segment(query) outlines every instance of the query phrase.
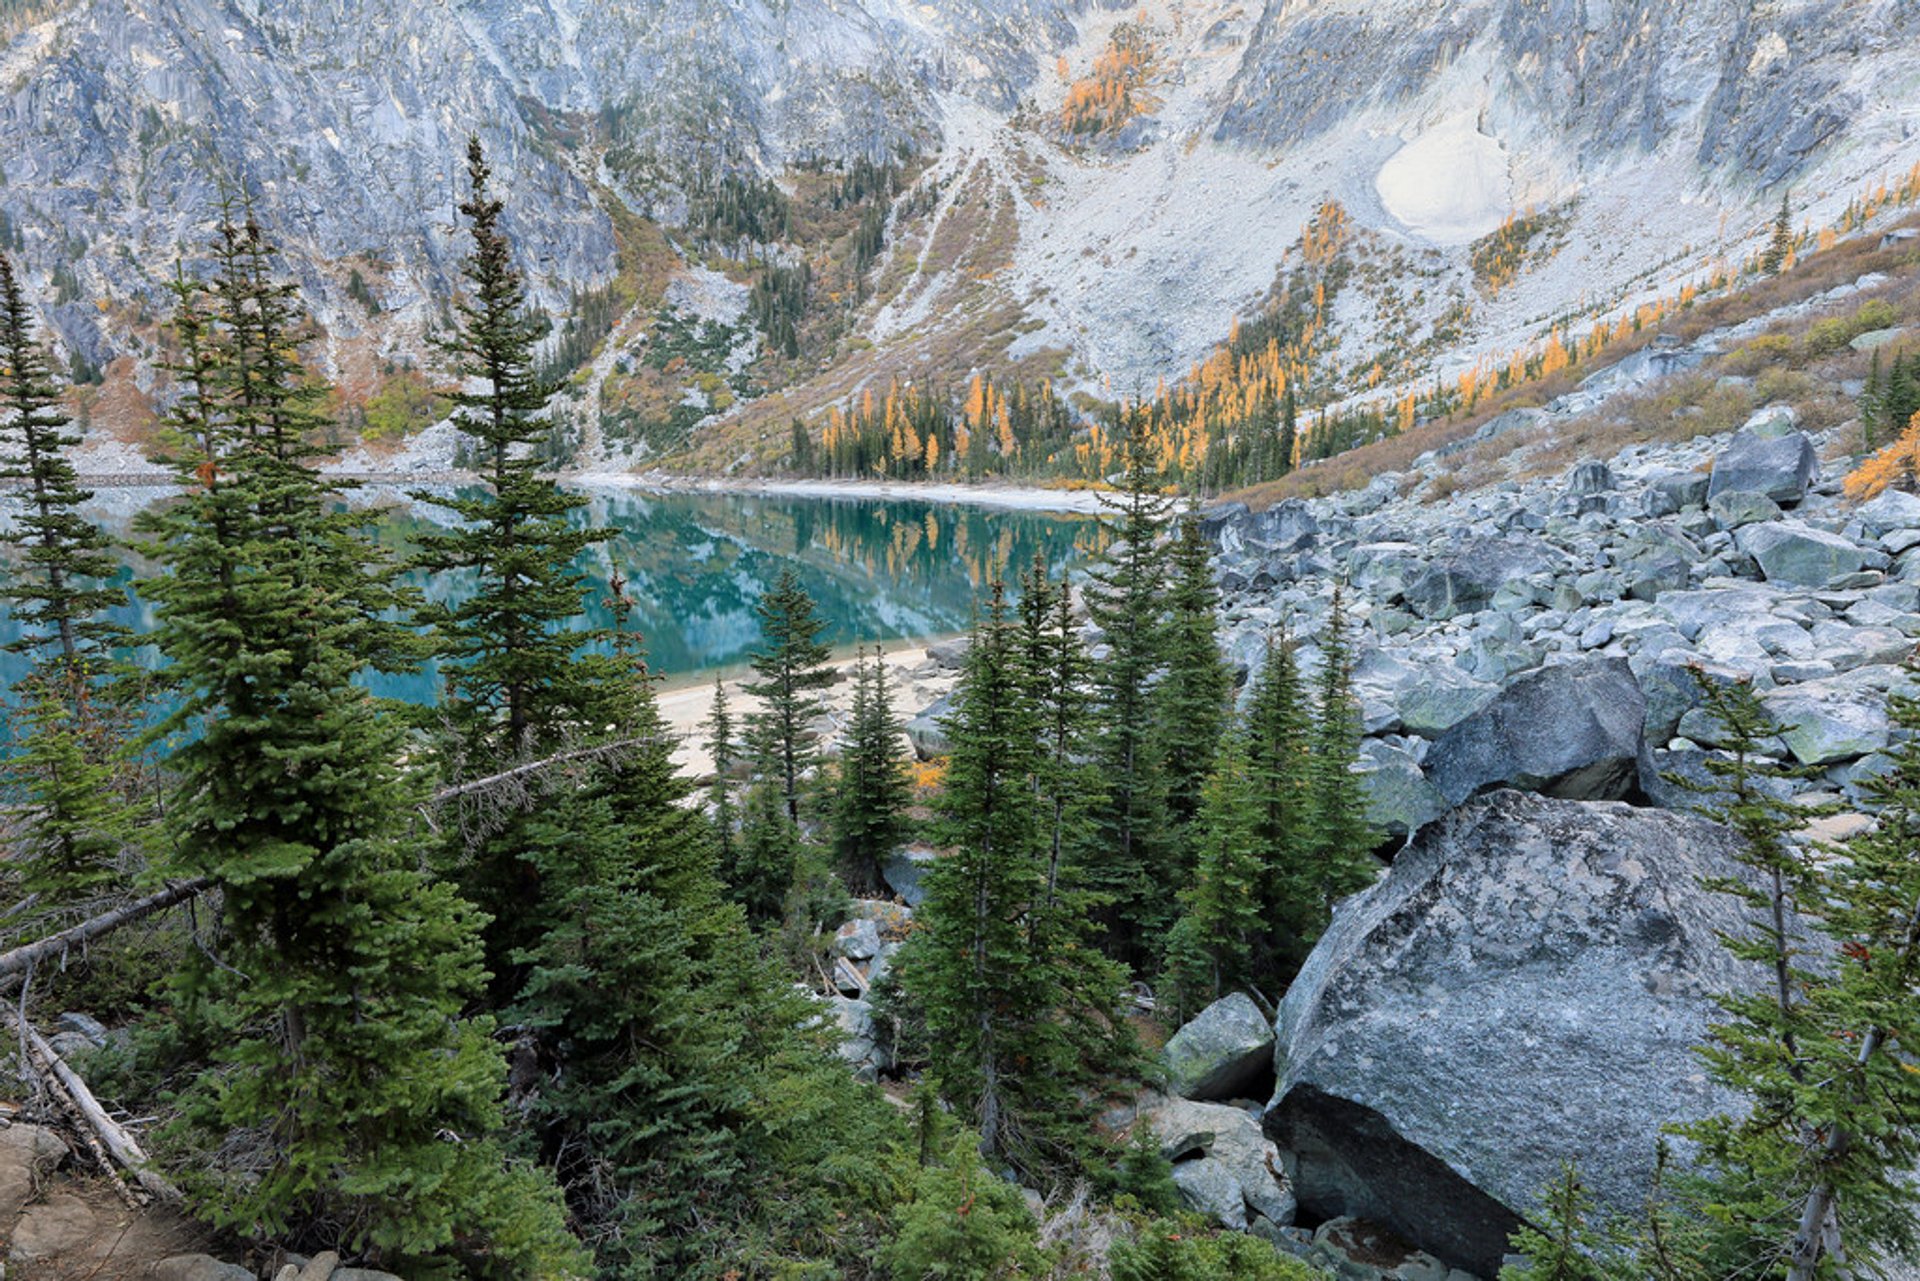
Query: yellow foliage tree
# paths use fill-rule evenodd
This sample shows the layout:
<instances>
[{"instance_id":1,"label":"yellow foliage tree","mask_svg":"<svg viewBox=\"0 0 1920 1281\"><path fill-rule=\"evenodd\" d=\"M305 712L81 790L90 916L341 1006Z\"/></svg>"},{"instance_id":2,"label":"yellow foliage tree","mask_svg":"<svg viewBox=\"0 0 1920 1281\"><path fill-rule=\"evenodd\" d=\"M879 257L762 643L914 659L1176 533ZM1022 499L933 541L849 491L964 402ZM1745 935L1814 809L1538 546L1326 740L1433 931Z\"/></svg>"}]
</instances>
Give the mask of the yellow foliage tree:
<instances>
[{"instance_id":1,"label":"yellow foliage tree","mask_svg":"<svg viewBox=\"0 0 1920 1281\"><path fill-rule=\"evenodd\" d=\"M1916 413L1899 438L1864 461L1845 480L1845 492L1856 500L1870 499L1892 486L1911 492L1920 489L1920 413Z\"/></svg>"}]
</instances>

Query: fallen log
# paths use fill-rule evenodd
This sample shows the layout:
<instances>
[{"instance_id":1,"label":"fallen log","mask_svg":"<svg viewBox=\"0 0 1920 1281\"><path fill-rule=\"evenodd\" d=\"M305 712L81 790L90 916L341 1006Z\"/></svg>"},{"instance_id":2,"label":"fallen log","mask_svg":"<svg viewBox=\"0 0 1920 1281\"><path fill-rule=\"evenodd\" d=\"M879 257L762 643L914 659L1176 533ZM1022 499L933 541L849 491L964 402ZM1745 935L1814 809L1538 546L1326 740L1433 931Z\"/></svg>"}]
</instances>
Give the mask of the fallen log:
<instances>
[{"instance_id":1,"label":"fallen log","mask_svg":"<svg viewBox=\"0 0 1920 1281\"><path fill-rule=\"evenodd\" d=\"M148 1158L135 1139L107 1114L81 1076L64 1060L40 1032L8 1006L0 1005L0 1015L26 1044L34 1069L48 1086L53 1099L74 1119L103 1168L118 1181L107 1155L124 1168L146 1192L164 1201L176 1203L182 1198L179 1190L149 1165Z\"/></svg>"},{"instance_id":2,"label":"fallen log","mask_svg":"<svg viewBox=\"0 0 1920 1281\"><path fill-rule=\"evenodd\" d=\"M168 885L165 889L33 942L0 954L0 977L22 973L40 961L53 957L129 923L193 898L213 885L213 878L201 877Z\"/></svg>"},{"instance_id":3,"label":"fallen log","mask_svg":"<svg viewBox=\"0 0 1920 1281\"><path fill-rule=\"evenodd\" d=\"M516 766L495 774L442 788L432 794L431 805L438 806L468 796L506 788L549 770L580 761L604 759L648 744L655 740L649 737L640 737L571 750Z\"/></svg>"}]
</instances>

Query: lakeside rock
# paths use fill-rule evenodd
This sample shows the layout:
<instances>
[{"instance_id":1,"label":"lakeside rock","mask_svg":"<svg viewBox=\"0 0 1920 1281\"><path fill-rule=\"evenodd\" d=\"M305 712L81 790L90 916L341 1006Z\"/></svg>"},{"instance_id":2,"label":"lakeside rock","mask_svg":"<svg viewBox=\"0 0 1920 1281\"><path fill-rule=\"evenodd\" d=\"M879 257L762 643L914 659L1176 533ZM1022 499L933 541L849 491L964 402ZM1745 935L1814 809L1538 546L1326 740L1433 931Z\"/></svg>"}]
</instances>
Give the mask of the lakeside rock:
<instances>
[{"instance_id":1,"label":"lakeside rock","mask_svg":"<svg viewBox=\"0 0 1920 1281\"><path fill-rule=\"evenodd\" d=\"M1661 1125L1734 1106L1735 1101L1709 1082L1692 1052L1715 1013L1711 994L1744 986L1752 975L1719 944L1720 932L1740 929L1740 913L1730 899L1700 889L1700 878L1733 871L1733 837L1701 819L1615 803L1563 801L1505 790L1473 801L1422 832L1379 884L1343 904L1282 1004L1276 1028L1276 1088L1264 1126L1288 1157L1288 1174L1303 1211L1318 1219L1352 1214L1387 1226L1449 1264L1485 1277L1497 1274L1509 1236L1564 1160L1578 1157L1584 1183L1606 1211L1631 1212L1644 1196Z\"/></svg>"}]
</instances>

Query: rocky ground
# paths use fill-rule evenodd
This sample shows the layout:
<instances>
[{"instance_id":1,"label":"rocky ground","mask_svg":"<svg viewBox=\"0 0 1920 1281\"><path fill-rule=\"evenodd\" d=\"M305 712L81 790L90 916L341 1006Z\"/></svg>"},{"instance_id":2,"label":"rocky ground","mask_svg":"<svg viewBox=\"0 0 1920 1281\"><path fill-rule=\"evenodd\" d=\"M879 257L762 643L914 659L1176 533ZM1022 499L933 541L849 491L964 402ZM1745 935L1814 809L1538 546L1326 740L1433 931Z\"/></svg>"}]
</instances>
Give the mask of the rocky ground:
<instances>
[{"instance_id":1,"label":"rocky ground","mask_svg":"<svg viewBox=\"0 0 1920 1281\"><path fill-rule=\"evenodd\" d=\"M1701 777L1719 738L1691 675L1752 680L1782 727L1773 754L1809 771L1793 798L1810 809L1859 799L1862 781L1886 765L1888 691L1908 687L1920 616L1920 498L1897 491L1854 505L1822 457L1838 440L1801 433L1793 410L1774 405L1732 434L1583 460L1556 475L1428 502L1410 499L1445 461L1432 458L1342 498L1212 512L1228 650L1251 673L1271 639L1294 635L1310 668L1337 589L1358 635L1366 779L1390 868L1375 886L1346 903L1271 1022L1252 1008L1208 1011L1169 1046L1172 1085L1191 1099L1237 1104L1273 1144L1291 1217L1262 1212L1271 1190L1256 1176L1236 1202L1221 1169L1194 1170L1182 1180L1191 1202L1223 1223L1246 1224L1354 1277L1493 1276L1510 1233L1564 1159L1579 1157L1586 1187L1607 1207L1628 1211L1644 1196L1660 1124L1728 1107L1690 1055L1714 1009L1709 997L1744 978L1717 941L1731 910L1698 883L1733 866L1726 833L1686 812L1697 799L1664 776ZM1220 1064L1254 1055L1273 1076L1223 1087L1200 1079ZM1805 836L1833 839L1870 820L1849 813L1809 820ZM1381 1264L1380 1240L1420 1252Z\"/></svg>"},{"instance_id":2,"label":"rocky ground","mask_svg":"<svg viewBox=\"0 0 1920 1281\"><path fill-rule=\"evenodd\" d=\"M1745 981L1718 938L1738 925L1731 904L1700 889L1701 879L1733 870L1731 838L1689 811L1697 799L1665 776L1701 777L1719 738L1692 676L1752 680L1783 727L1772 752L1809 772L1793 797L1809 809L1806 837L1836 839L1868 819L1814 816L1827 803L1858 801L1862 782L1886 764L1888 691L1905 687L1920 628L1920 498L1894 491L1859 505L1842 498L1837 436L1802 433L1793 409L1771 405L1733 433L1584 459L1553 475L1433 501L1416 499L1447 462L1431 456L1354 494L1251 511L1237 504L1211 512L1226 647L1246 680L1271 642L1293 636L1309 670L1338 589L1355 634L1366 732L1362 765L1387 870L1375 886L1347 902L1272 1019L1242 995L1209 1009L1167 1045L1168 1096L1147 1096L1109 1123L1151 1125L1191 1206L1223 1225L1255 1232L1357 1281L1458 1281L1497 1274L1509 1235L1568 1157L1604 1207L1629 1212L1645 1197L1660 1126L1735 1105L1705 1079L1692 1053L1714 1012L1711 996ZM835 1004L853 1060L867 1076L887 1069L859 978L890 949L868 920L877 905L844 930L849 970ZM922 756L940 751L936 705L909 726ZM889 870L909 898L925 850Z\"/></svg>"}]
</instances>

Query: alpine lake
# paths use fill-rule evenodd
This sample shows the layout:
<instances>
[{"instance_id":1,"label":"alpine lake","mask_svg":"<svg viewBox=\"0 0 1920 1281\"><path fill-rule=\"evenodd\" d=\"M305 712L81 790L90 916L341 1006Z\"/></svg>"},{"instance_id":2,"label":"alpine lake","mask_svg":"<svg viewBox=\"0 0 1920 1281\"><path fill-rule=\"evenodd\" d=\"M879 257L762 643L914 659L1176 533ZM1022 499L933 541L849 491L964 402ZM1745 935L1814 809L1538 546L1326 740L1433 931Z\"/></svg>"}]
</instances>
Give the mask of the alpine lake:
<instances>
[{"instance_id":1,"label":"alpine lake","mask_svg":"<svg viewBox=\"0 0 1920 1281\"><path fill-rule=\"evenodd\" d=\"M609 530L608 539L583 553L576 565L584 579L586 607L579 629L612 626L612 583L617 575L634 607L626 626L640 630L652 672L672 684L739 669L762 639L755 604L784 567L795 570L823 620L822 642L836 648L934 638L965 631L983 605L987 584L998 575L1013 583L1038 554L1057 573L1084 565L1106 544L1107 532L1091 515L890 498L788 496L757 493L666 492L582 487L588 504L573 515L576 522ZM448 510L410 497L399 487L367 486L353 494L375 541L402 562L422 535L456 520ZM89 505L89 515L121 542L138 542L133 522L140 509L170 499L168 489L102 489ZM136 579L157 570L131 549L122 552L129 602L113 616L137 633L152 629L155 609L137 593ZM430 665L412 674L367 677L369 687L380 695L428 704L439 695L440 677ZM429 600L453 602L474 590L472 578L415 573L402 576ZM23 656L0 652L0 687L10 687L27 669ZM18 638L20 629L0 606L0 645ZM0 510L17 507L19 495L0 493ZM11 567L0 562L0 582Z\"/></svg>"}]
</instances>

